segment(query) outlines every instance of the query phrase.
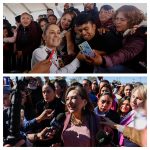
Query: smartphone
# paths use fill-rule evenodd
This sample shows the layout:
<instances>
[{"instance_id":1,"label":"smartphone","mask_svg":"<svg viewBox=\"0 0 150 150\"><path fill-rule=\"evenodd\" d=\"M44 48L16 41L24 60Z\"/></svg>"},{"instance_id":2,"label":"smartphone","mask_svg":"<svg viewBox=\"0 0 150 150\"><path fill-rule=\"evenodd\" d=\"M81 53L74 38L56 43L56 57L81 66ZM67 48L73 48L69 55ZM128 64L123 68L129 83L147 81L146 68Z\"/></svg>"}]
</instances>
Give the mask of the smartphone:
<instances>
[{"instance_id":1,"label":"smartphone","mask_svg":"<svg viewBox=\"0 0 150 150\"><path fill-rule=\"evenodd\" d=\"M89 57L95 57L95 55L92 49L87 41L84 42L78 45L79 49L80 49L81 53Z\"/></svg>"}]
</instances>

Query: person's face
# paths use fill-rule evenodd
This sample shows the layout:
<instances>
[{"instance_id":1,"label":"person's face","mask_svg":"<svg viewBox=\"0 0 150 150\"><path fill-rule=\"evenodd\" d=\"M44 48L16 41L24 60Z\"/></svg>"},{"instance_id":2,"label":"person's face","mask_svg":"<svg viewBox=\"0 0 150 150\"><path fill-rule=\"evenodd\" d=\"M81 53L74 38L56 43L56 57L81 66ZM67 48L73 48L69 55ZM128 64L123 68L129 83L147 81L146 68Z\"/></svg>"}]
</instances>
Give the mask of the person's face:
<instances>
[{"instance_id":1,"label":"person's face","mask_svg":"<svg viewBox=\"0 0 150 150\"><path fill-rule=\"evenodd\" d=\"M44 31L47 24L47 22L43 21L40 22L40 26L42 30L43 31Z\"/></svg>"},{"instance_id":2,"label":"person's face","mask_svg":"<svg viewBox=\"0 0 150 150\"><path fill-rule=\"evenodd\" d=\"M82 83L83 86L87 92L88 94L91 88L89 84L86 80L83 80Z\"/></svg>"},{"instance_id":3,"label":"person's face","mask_svg":"<svg viewBox=\"0 0 150 150\"><path fill-rule=\"evenodd\" d=\"M67 30L69 28L71 24L72 18L70 14L65 14L61 19L60 23L63 30Z\"/></svg>"},{"instance_id":4,"label":"person's face","mask_svg":"<svg viewBox=\"0 0 150 150\"><path fill-rule=\"evenodd\" d=\"M120 111L123 113L128 113L130 110L130 106L131 108L129 100L124 100L121 106L120 107Z\"/></svg>"},{"instance_id":5,"label":"person's face","mask_svg":"<svg viewBox=\"0 0 150 150\"><path fill-rule=\"evenodd\" d=\"M48 10L47 13L48 16L53 14L55 13L51 10Z\"/></svg>"},{"instance_id":6,"label":"person's face","mask_svg":"<svg viewBox=\"0 0 150 150\"><path fill-rule=\"evenodd\" d=\"M92 85L92 90L96 90L98 86L97 83L98 82L93 82Z\"/></svg>"},{"instance_id":7,"label":"person's face","mask_svg":"<svg viewBox=\"0 0 150 150\"><path fill-rule=\"evenodd\" d=\"M94 3L84 3L84 7L86 11L89 11L93 9L94 7Z\"/></svg>"},{"instance_id":8,"label":"person's face","mask_svg":"<svg viewBox=\"0 0 150 150\"><path fill-rule=\"evenodd\" d=\"M56 92L55 90L56 94L56 95L60 96L62 93L62 89L58 83L56 81L54 84L55 88Z\"/></svg>"},{"instance_id":9,"label":"person's face","mask_svg":"<svg viewBox=\"0 0 150 150\"><path fill-rule=\"evenodd\" d=\"M131 92L132 90L130 86L126 86L124 89L124 92L125 96L131 96Z\"/></svg>"},{"instance_id":10,"label":"person's face","mask_svg":"<svg viewBox=\"0 0 150 150\"><path fill-rule=\"evenodd\" d=\"M6 107L10 107L11 103L10 96L9 94L3 94L3 106Z\"/></svg>"},{"instance_id":11,"label":"person's face","mask_svg":"<svg viewBox=\"0 0 150 150\"><path fill-rule=\"evenodd\" d=\"M45 42L47 47L52 48L56 48L58 45L59 47L59 45L61 41L60 28L56 25L50 25L47 31L45 36L44 37Z\"/></svg>"},{"instance_id":12,"label":"person's face","mask_svg":"<svg viewBox=\"0 0 150 150\"><path fill-rule=\"evenodd\" d=\"M21 24L25 27L29 26L32 20L30 15L26 14L22 14L24 15L21 15Z\"/></svg>"},{"instance_id":13,"label":"person's face","mask_svg":"<svg viewBox=\"0 0 150 150\"><path fill-rule=\"evenodd\" d=\"M99 14L99 18L102 24L103 23L104 23L108 21L112 16L112 11L111 10L107 10L101 9Z\"/></svg>"},{"instance_id":14,"label":"person's face","mask_svg":"<svg viewBox=\"0 0 150 150\"><path fill-rule=\"evenodd\" d=\"M78 27L78 30L81 36L84 40L89 41L95 36L96 29L96 25L89 22L88 23L81 25Z\"/></svg>"},{"instance_id":15,"label":"person's face","mask_svg":"<svg viewBox=\"0 0 150 150\"><path fill-rule=\"evenodd\" d=\"M140 95L138 90L135 91L131 94L130 105L133 110L134 110L140 107L143 107L143 103L144 103L142 98L141 95Z\"/></svg>"},{"instance_id":16,"label":"person's face","mask_svg":"<svg viewBox=\"0 0 150 150\"><path fill-rule=\"evenodd\" d=\"M48 18L48 22L51 24L56 24L57 21L55 17L53 16L49 16Z\"/></svg>"},{"instance_id":17,"label":"person's face","mask_svg":"<svg viewBox=\"0 0 150 150\"><path fill-rule=\"evenodd\" d=\"M102 94L106 92L110 92L109 88L107 87L103 87L100 92L100 94Z\"/></svg>"},{"instance_id":18,"label":"person's face","mask_svg":"<svg viewBox=\"0 0 150 150\"><path fill-rule=\"evenodd\" d=\"M42 88L42 92L44 100L47 102L52 102L54 100L55 96L55 91L48 85L44 85Z\"/></svg>"},{"instance_id":19,"label":"person's face","mask_svg":"<svg viewBox=\"0 0 150 150\"><path fill-rule=\"evenodd\" d=\"M111 97L108 95L104 95L103 97L102 95L98 101L98 107L101 112L105 112L109 111L112 105L112 101L113 101Z\"/></svg>"},{"instance_id":20,"label":"person's face","mask_svg":"<svg viewBox=\"0 0 150 150\"><path fill-rule=\"evenodd\" d=\"M3 29L3 38L9 37L8 36L8 30L7 29Z\"/></svg>"},{"instance_id":21,"label":"person's face","mask_svg":"<svg viewBox=\"0 0 150 150\"><path fill-rule=\"evenodd\" d=\"M68 94L66 98L66 104L67 108L70 113L81 113L82 109L84 108L87 103L88 102L84 99L82 99L80 95L79 95L77 90L71 90Z\"/></svg>"},{"instance_id":22,"label":"person's face","mask_svg":"<svg viewBox=\"0 0 150 150\"><path fill-rule=\"evenodd\" d=\"M114 24L115 22L116 30L119 32L125 32L128 28L128 22L127 18L125 18L124 14L121 12L119 12L116 16L115 20Z\"/></svg>"},{"instance_id":23,"label":"person's face","mask_svg":"<svg viewBox=\"0 0 150 150\"><path fill-rule=\"evenodd\" d=\"M65 3L64 5L64 9L69 9L70 6L69 3Z\"/></svg>"}]
</instances>

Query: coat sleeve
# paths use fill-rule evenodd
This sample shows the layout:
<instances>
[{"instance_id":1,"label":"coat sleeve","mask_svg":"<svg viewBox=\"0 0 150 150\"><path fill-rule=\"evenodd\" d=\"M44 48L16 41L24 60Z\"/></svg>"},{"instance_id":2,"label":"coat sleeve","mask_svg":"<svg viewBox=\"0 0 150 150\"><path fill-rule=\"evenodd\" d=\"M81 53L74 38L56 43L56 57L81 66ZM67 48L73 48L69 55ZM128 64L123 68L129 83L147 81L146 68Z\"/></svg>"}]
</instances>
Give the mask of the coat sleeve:
<instances>
[{"instance_id":1,"label":"coat sleeve","mask_svg":"<svg viewBox=\"0 0 150 150\"><path fill-rule=\"evenodd\" d=\"M109 55L103 56L106 62L106 67L111 67L115 65L126 63L126 62L131 60L141 52L142 52L142 51L144 48L145 43L144 40L143 40L140 38L136 38L132 40L125 43L123 47L115 52Z\"/></svg>"}]
</instances>

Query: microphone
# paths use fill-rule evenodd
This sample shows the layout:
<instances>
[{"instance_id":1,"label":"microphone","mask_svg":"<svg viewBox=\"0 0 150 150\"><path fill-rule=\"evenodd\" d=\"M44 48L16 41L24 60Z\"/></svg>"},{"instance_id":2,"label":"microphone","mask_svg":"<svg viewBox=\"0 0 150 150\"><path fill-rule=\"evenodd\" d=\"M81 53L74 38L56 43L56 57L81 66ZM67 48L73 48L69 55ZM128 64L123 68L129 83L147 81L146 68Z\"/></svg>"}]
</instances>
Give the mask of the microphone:
<instances>
[{"instance_id":1,"label":"microphone","mask_svg":"<svg viewBox=\"0 0 150 150\"><path fill-rule=\"evenodd\" d=\"M54 117L50 123L50 125L49 130L52 131L50 130L55 130L56 131L55 135L56 134L62 129L64 122L64 121L66 117L67 116L63 113L61 113L56 116L58 117ZM48 133L44 136L47 138L48 137Z\"/></svg>"},{"instance_id":2,"label":"microphone","mask_svg":"<svg viewBox=\"0 0 150 150\"><path fill-rule=\"evenodd\" d=\"M21 102L21 90L23 90L25 86L24 87L24 82L20 80L18 82L18 78L16 76L16 81L17 85L15 90L12 90L11 97L11 101L12 105L10 109L10 122L9 127L8 131L9 129L9 134L6 139L5 142L6 143L14 145L15 143L21 139L20 128L20 118Z\"/></svg>"},{"instance_id":3,"label":"microphone","mask_svg":"<svg viewBox=\"0 0 150 150\"><path fill-rule=\"evenodd\" d=\"M101 147L110 145L116 147L116 146L112 141L113 136L112 133L111 133L101 130L100 129L96 135L96 139L98 143L97 147L98 146L102 146Z\"/></svg>"}]
</instances>

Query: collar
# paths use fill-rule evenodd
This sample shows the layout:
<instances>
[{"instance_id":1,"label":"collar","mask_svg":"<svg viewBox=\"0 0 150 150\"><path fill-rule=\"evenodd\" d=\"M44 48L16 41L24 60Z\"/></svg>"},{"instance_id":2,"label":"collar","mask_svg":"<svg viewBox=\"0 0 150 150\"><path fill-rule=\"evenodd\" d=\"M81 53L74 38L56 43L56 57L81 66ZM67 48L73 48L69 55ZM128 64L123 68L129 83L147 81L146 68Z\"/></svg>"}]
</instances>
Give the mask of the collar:
<instances>
[{"instance_id":1,"label":"collar","mask_svg":"<svg viewBox=\"0 0 150 150\"><path fill-rule=\"evenodd\" d=\"M96 115L101 116L106 116L108 112L103 112L99 111L98 105L94 110L94 113L95 111Z\"/></svg>"}]
</instances>

